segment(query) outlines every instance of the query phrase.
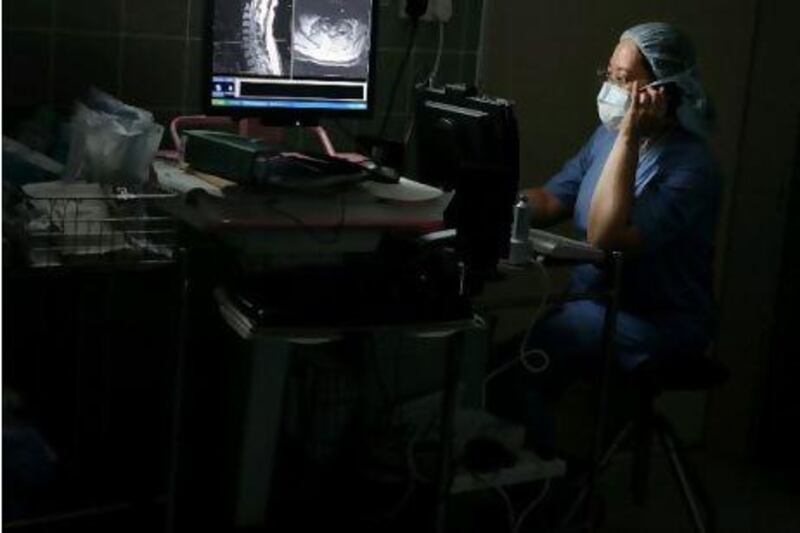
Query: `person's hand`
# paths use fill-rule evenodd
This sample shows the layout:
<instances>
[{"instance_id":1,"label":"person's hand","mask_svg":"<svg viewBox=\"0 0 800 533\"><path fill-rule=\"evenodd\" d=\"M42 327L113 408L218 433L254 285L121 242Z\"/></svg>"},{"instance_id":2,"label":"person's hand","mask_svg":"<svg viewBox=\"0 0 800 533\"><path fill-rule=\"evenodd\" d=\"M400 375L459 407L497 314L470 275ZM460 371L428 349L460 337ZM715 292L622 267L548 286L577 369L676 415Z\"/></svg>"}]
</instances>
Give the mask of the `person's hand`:
<instances>
[{"instance_id":1,"label":"person's hand","mask_svg":"<svg viewBox=\"0 0 800 533\"><path fill-rule=\"evenodd\" d=\"M647 87L640 90L638 81L633 82L631 103L620 126L620 133L629 137L637 139L654 131L664 123L667 111L667 100L663 86L656 88Z\"/></svg>"}]
</instances>

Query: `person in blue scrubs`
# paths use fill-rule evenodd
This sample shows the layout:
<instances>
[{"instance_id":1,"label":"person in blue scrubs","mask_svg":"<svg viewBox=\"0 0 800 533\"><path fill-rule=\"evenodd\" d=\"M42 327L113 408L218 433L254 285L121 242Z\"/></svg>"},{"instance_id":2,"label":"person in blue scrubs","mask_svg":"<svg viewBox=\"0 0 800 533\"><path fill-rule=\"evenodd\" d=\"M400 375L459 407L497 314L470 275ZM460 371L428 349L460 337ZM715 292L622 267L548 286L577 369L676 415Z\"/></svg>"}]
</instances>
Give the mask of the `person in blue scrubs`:
<instances>
[{"instance_id":1,"label":"person in blue scrubs","mask_svg":"<svg viewBox=\"0 0 800 533\"><path fill-rule=\"evenodd\" d=\"M713 337L715 312L712 284L713 247L720 194L720 176L706 140L714 122L710 103L700 83L692 44L670 24L646 23L624 31L609 61L597 102L601 123L578 153L543 186L525 191L530 203L532 225L542 228L571 217L577 231L587 242L606 250L620 250L625 252L616 340L616 355L621 368L629 372L669 358L701 356ZM567 303L549 311L531 330L524 350L543 350L549 357L549 368L535 375L521 369L515 375L516 405L529 429L530 442L544 452L552 448L554 439L553 403L563 389L578 377L596 375L602 368L602 337L605 303L589 299ZM594 291L608 286L605 273L592 265L576 266L570 282L570 292Z\"/></svg>"}]
</instances>

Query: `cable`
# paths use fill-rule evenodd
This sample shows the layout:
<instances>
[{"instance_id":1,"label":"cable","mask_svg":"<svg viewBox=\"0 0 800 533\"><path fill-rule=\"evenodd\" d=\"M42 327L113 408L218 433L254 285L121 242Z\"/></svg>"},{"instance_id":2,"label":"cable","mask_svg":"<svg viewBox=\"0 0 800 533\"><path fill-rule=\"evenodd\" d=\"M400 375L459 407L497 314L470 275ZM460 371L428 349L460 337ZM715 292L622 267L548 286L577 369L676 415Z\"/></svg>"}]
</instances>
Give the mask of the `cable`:
<instances>
[{"instance_id":1,"label":"cable","mask_svg":"<svg viewBox=\"0 0 800 533\"><path fill-rule=\"evenodd\" d=\"M391 91L387 106L381 126L379 130L378 137L383 139L392 110L401 84L400 82L405 71L414 46L419 25L418 19L412 18L412 22L411 31L404 56L398 69Z\"/></svg>"},{"instance_id":2,"label":"cable","mask_svg":"<svg viewBox=\"0 0 800 533\"><path fill-rule=\"evenodd\" d=\"M507 362L495 369L484 378L482 386L481 405L482 409L486 409L486 390L488 383L498 375L504 372L518 363L522 365L526 370L534 374L543 372L549 367L549 356L544 350L536 349L526 350L525 348L530 338L531 333L534 327L548 306L547 302L550 294L551 284L549 274L542 264L544 257L540 256L530 262L538 267L542 275L542 296L540 301L528 327L519 348L519 356ZM537 365L529 360L533 355L539 356L541 360Z\"/></svg>"},{"instance_id":3,"label":"cable","mask_svg":"<svg viewBox=\"0 0 800 533\"><path fill-rule=\"evenodd\" d=\"M403 140L404 145L406 148L410 144L416 125L416 116L415 118L416 113L412 112L407 125Z\"/></svg>"},{"instance_id":4,"label":"cable","mask_svg":"<svg viewBox=\"0 0 800 533\"><path fill-rule=\"evenodd\" d=\"M548 493L550 485L550 478L546 478L541 491L537 497L525 508L518 518L514 527L511 533L519 533L525 521L530 514L541 502Z\"/></svg>"},{"instance_id":5,"label":"cable","mask_svg":"<svg viewBox=\"0 0 800 533\"><path fill-rule=\"evenodd\" d=\"M527 330L520 347L520 356L523 357L525 353L524 348L527 344L530 338L533 328L541 317L544 311L547 306L547 302L551 288L551 283L549 274L542 263L544 258L540 256L530 262L539 268L543 285L542 296L540 302Z\"/></svg>"},{"instance_id":6,"label":"cable","mask_svg":"<svg viewBox=\"0 0 800 533\"><path fill-rule=\"evenodd\" d=\"M550 361L549 356L544 350L536 349L523 351L519 360L522 366L532 374L537 374L545 371L549 366ZM530 358L535 355L539 356L539 361L536 363L531 363Z\"/></svg>"},{"instance_id":7,"label":"cable","mask_svg":"<svg viewBox=\"0 0 800 533\"><path fill-rule=\"evenodd\" d=\"M417 468L415 458L415 448L417 443L423 435L427 435L434 428L438 418L438 413L434 413L429 419L427 425L424 426L420 425L409 440L406 450L407 465L412 476L415 480L424 483L430 483L430 480L422 475Z\"/></svg>"},{"instance_id":8,"label":"cable","mask_svg":"<svg viewBox=\"0 0 800 533\"><path fill-rule=\"evenodd\" d=\"M440 21L438 27L439 29L437 50L433 66L428 74L425 78L420 80L421 69L415 71L413 81L415 89L424 86L431 88L435 86L436 82L436 78L440 69L444 46L444 33L445 23ZM403 138L404 145L406 146L410 143L416 124L415 113L412 113L406 126Z\"/></svg>"},{"instance_id":9,"label":"cable","mask_svg":"<svg viewBox=\"0 0 800 533\"><path fill-rule=\"evenodd\" d=\"M425 82L429 88L435 85L436 79L441 63L441 59L443 54L444 44L444 33L445 23L440 20L438 27L439 30L438 35L438 46L434 64Z\"/></svg>"},{"instance_id":10,"label":"cable","mask_svg":"<svg viewBox=\"0 0 800 533\"><path fill-rule=\"evenodd\" d=\"M293 222L309 235L310 238L320 244L336 244L340 239L346 216L346 200L344 194L339 194L339 206L340 208L339 219L333 229L330 230L330 235L324 234L320 230L310 226L301 218L287 211L273 205L264 204L270 209L276 213L285 217Z\"/></svg>"},{"instance_id":11,"label":"cable","mask_svg":"<svg viewBox=\"0 0 800 533\"><path fill-rule=\"evenodd\" d=\"M507 492L503 487L488 480L476 472L470 470L469 473L477 480L495 491L502 499L505 505L507 514L508 526L510 532L513 533L516 527L517 521L516 515L513 504Z\"/></svg>"},{"instance_id":12,"label":"cable","mask_svg":"<svg viewBox=\"0 0 800 533\"><path fill-rule=\"evenodd\" d=\"M517 518L513 503L510 498L507 492L502 486L487 479L475 472L470 470L469 473L477 480L489 488L493 489L502 499L506 507L508 523L510 533L519 533L525 521L529 516L543 500L549 491L550 485L550 477L544 480L542 488L539 493L525 508Z\"/></svg>"}]
</instances>

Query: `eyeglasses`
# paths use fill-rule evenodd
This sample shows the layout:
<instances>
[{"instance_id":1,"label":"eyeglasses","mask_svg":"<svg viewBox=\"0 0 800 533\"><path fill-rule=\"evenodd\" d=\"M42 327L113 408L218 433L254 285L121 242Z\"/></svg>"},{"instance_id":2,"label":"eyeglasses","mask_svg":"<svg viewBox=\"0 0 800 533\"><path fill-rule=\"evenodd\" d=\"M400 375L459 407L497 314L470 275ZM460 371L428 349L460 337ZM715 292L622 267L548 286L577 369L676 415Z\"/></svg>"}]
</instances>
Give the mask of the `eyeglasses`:
<instances>
[{"instance_id":1,"label":"eyeglasses","mask_svg":"<svg viewBox=\"0 0 800 533\"><path fill-rule=\"evenodd\" d=\"M616 85L622 88L628 89L632 85L634 81L639 81L640 87L642 87L653 82L647 80L635 79L630 79L623 75L614 75L608 71L608 68L604 67L597 68L596 74L599 86L606 82Z\"/></svg>"},{"instance_id":2,"label":"eyeglasses","mask_svg":"<svg viewBox=\"0 0 800 533\"><path fill-rule=\"evenodd\" d=\"M607 68L603 67L599 67L596 72L597 79L599 86L606 82L608 82L623 88L625 88L636 80L630 80L623 75L614 76L613 74L609 72Z\"/></svg>"}]
</instances>

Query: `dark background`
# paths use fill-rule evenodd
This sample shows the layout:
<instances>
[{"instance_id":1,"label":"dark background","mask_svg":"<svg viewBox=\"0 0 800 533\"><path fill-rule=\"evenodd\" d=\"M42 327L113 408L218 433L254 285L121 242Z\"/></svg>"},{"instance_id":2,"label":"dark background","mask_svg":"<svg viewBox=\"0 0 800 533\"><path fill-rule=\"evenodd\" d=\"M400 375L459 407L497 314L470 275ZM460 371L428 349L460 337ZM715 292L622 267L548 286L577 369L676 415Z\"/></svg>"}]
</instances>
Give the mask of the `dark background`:
<instances>
[{"instance_id":1,"label":"dark background","mask_svg":"<svg viewBox=\"0 0 800 533\"><path fill-rule=\"evenodd\" d=\"M716 392L679 395L665 405L690 442L732 458L796 471L800 399L796 385L800 370L795 354L796 304L800 295L800 254L796 237L800 228L800 103L798 3L785 0L679 0L643 2L633 0L536 2L496 0L488 2L483 19L481 0L454 0L454 18L446 27L440 82L470 81L477 76L490 93L515 99L521 119L523 185L543 183L584 140L596 123L594 72L606 61L620 32L632 24L653 19L671 21L685 29L696 42L705 83L717 105L721 121L713 142L725 179L725 205L718 238L717 291L720 310L719 336L711 352L732 370L732 383ZM200 112L202 31L201 0L4 0L3 5L3 134L14 136L19 120L44 104L68 115L74 98L93 83L132 104L150 109L165 126L173 116ZM398 0L381 0L377 68L377 113L375 119L342 122L353 133L375 133L408 36L409 24L398 16ZM437 28L424 23L389 124L389 136L400 137L410 116L412 82L429 71L435 55ZM352 139L332 125L333 140L344 150L352 147ZM14 311L4 308L6 337L16 330ZM529 316L520 314L508 317L507 330L519 329ZM485 27L483 54L479 53L482 23Z\"/></svg>"},{"instance_id":2,"label":"dark background","mask_svg":"<svg viewBox=\"0 0 800 533\"><path fill-rule=\"evenodd\" d=\"M3 127L6 134L14 132L14 120L40 105L53 105L68 112L74 99L92 83L129 103L151 110L164 126L176 115L201 113L202 69L202 0L5 0L3 4ZM342 122L354 134L376 133L407 41L409 22L399 17L397 1L378 0L380 7L377 70L377 112L372 120ZM453 20L447 25L444 53L438 77L443 83L474 79L480 30L481 0L458 1ZM420 28L415 51L407 73L400 82L400 89L389 124L388 134L398 138L404 132L408 116L413 73L424 78L433 65L438 39L438 29L428 23ZM329 128L338 145L348 149L351 140L335 128Z\"/></svg>"}]
</instances>

